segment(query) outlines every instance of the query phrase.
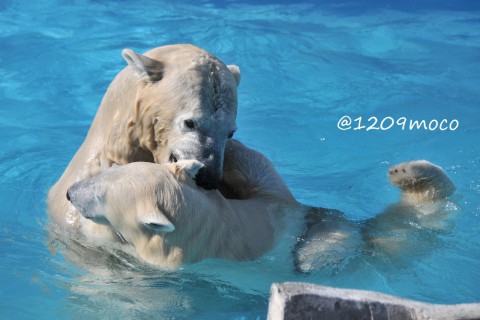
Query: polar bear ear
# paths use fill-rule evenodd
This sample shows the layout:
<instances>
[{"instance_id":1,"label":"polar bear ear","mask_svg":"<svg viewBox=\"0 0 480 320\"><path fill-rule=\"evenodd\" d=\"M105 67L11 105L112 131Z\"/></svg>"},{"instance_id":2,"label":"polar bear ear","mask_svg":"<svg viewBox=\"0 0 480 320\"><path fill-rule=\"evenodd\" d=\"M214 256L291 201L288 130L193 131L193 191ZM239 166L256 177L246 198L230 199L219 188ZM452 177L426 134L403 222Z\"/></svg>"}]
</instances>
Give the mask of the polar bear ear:
<instances>
[{"instance_id":1,"label":"polar bear ear","mask_svg":"<svg viewBox=\"0 0 480 320\"><path fill-rule=\"evenodd\" d=\"M148 229L154 232L155 233L167 233L175 231L175 227L169 219L165 217L166 216L159 212L153 212L155 213L151 213L144 215L146 216L141 219L141 223Z\"/></svg>"},{"instance_id":2,"label":"polar bear ear","mask_svg":"<svg viewBox=\"0 0 480 320\"><path fill-rule=\"evenodd\" d=\"M228 65L227 67L232 73L234 77L235 81L237 85L237 87L240 83L241 77L240 68L238 66L234 65Z\"/></svg>"},{"instance_id":3,"label":"polar bear ear","mask_svg":"<svg viewBox=\"0 0 480 320\"><path fill-rule=\"evenodd\" d=\"M176 168L175 172L177 175L181 171L185 172L190 178L195 179L195 177L200 169L205 166L204 165L204 164L196 160L180 160L175 163Z\"/></svg>"},{"instance_id":4,"label":"polar bear ear","mask_svg":"<svg viewBox=\"0 0 480 320\"><path fill-rule=\"evenodd\" d=\"M152 82L160 81L163 77L164 65L163 63L157 60L152 59L144 55L135 53L132 49L125 49L121 52L123 57L131 68L135 71L135 73L141 77L144 77L148 79Z\"/></svg>"}]
</instances>

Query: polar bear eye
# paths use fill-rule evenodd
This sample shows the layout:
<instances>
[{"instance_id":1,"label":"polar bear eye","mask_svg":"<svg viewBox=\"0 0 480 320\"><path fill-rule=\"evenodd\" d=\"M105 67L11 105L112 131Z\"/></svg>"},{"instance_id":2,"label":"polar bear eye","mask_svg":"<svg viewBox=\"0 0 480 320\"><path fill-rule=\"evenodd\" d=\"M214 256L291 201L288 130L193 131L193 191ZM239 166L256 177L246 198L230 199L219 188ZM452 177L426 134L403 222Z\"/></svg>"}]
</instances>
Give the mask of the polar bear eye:
<instances>
[{"instance_id":1,"label":"polar bear eye","mask_svg":"<svg viewBox=\"0 0 480 320\"><path fill-rule=\"evenodd\" d=\"M190 129L194 129L195 128L195 124L193 120L189 119L187 120L185 120L184 123L186 127Z\"/></svg>"}]
</instances>

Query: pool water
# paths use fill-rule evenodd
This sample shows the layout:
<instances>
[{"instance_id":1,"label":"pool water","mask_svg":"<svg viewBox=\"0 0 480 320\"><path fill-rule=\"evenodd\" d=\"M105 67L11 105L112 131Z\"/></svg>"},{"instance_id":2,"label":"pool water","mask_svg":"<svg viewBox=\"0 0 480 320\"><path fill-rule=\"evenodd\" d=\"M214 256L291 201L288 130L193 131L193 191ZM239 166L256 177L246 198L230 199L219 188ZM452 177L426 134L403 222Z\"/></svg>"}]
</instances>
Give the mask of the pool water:
<instances>
[{"instance_id":1,"label":"pool water","mask_svg":"<svg viewBox=\"0 0 480 320\"><path fill-rule=\"evenodd\" d=\"M480 302L480 110L480 4L473 1L333 1L289 3L285 1L90 1L4 1L0 1L0 176L0 319L114 319L120 317L134 319L263 319L266 315L271 282L306 281L329 286L372 290L433 303ZM126 46L140 52L170 43L192 43L210 51L227 64L239 64L243 77L239 90L238 139L270 157L300 203L339 209L355 222L372 218L398 199L400 193L386 181L386 169L398 162L425 158L443 167L458 188L450 209L454 229L435 236L426 253L405 255L401 262L359 256L349 263L310 274L294 273L290 262L273 252L254 262L205 261L171 273L132 263L119 253L115 265L94 261L76 265L65 256L76 247L54 242L55 251L49 250L45 198L49 187L58 179L83 140L108 84L125 65L120 53ZM403 121L425 121L427 128L401 127ZM340 130L339 122L344 115L351 118L350 130ZM445 119L452 128L428 130ZM377 130L357 129L372 124L378 118Z\"/></svg>"}]
</instances>

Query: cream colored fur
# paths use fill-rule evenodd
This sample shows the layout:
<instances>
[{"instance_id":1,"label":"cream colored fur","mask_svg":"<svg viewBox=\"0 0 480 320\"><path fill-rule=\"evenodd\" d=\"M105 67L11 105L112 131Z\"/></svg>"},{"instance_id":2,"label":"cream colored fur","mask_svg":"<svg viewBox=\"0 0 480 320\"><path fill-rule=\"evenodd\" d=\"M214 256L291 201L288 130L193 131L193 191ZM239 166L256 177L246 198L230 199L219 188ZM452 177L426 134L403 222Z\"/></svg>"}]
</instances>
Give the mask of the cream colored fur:
<instances>
[{"instance_id":1,"label":"cream colored fur","mask_svg":"<svg viewBox=\"0 0 480 320\"><path fill-rule=\"evenodd\" d=\"M448 229L449 221L449 214L446 210L448 198L455 191L455 187L443 170L439 167L425 160L420 160L397 164L388 170L388 177L391 183L403 191L399 202L390 206L383 212L375 217L362 222L355 223L344 218L341 213L330 210L322 210L318 208L309 208L306 215L308 227L307 232L297 246L296 268L304 273L325 268L329 266L337 268L361 253L361 248L367 248L368 255L386 254L395 257L411 255L415 252L428 250L432 244L426 241L431 232L442 232Z\"/></svg>"},{"instance_id":2,"label":"cream colored fur","mask_svg":"<svg viewBox=\"0 0 480 320\"><path fill-rule=\"evenodd\" d=\"M402 190L402 197L401 202L405 204L417 205L428 204L444 200L454 192L455 188L453 184L441 167L437 166L432 163L425 160L419 160L415 161L405 162L396 165L389 169L388 176L390 182Z\"/></svg>"},{"instance_id":3,"label":"cream colored fur","mask_svg":"<svg viewBox=\"0 0 480 320\"><path fill-rule=\"evenodd\" d=\"M90 238L97 237L109 240L118 238L111 229L84 219L66 199L66 191L75 182L96 176L115 165L122 165L137 161L165 163L174 155L178 160L187 159L197 159L205 163L217 176L221 176L225 144L229 135L236 129L237 95L236 88L240 80L240 72L237 66L227 66L206 51L191 45L173 45L156 48L141 56L127 49L122 53L129 65L118 74L112 82L103 99L87 136L59 180L50 190L47 201L49 215L56 224L70 232L79 231ZM188 130L183 122L187 119L195 119L195 130Z\"/></svg>"},{"instance_id":4,"label":"cream colored fur","mask_svg":"<svg viewBox=\"0 0 480 320\"><path fill-rule=\"evenodd\" d=\"M278 234L285 228L283 218L287 211L300 208L271 163L261 154L246 147L237 141L233 140L227 144L228 154L237 160L235 162L227 161L227 170L233 170L240 173L236 181L238 190L244 190L248 196L243 200L226 199L216 190L208 191L197 186L193 178L201 166L199 162L191 159L163 165L141 162L114 167L97 176L78 182L69 189L69 198L84 217L98 223L103 223L117 232L127 242L133 244L140 257L153 264L169 268L177 268L185 263L190 263L209 258L223 258L237 260L249 260L257 258L271 249L278 240Z\"/></svg>"},{"instance_id":5,"label":"cream colored fur","mask_svg":"<svg viewBox=\"0 0 480 320\"><path fill-rule=\"evenodd\" d=\"M449 218L451 216L447 209L448 199L455 191L455 187L443 169L436 165L425 160L418 160L398 164L390 168L387 173L389 181L403 192L399 202L386 208L384 212L373 218L366 221L363 228L364 240L377 252L398 258L404 254L412 256L417 252L427 250L432 244L424 240L436 233L448 231L450 223Z\"/></svg>"}]
</instances>

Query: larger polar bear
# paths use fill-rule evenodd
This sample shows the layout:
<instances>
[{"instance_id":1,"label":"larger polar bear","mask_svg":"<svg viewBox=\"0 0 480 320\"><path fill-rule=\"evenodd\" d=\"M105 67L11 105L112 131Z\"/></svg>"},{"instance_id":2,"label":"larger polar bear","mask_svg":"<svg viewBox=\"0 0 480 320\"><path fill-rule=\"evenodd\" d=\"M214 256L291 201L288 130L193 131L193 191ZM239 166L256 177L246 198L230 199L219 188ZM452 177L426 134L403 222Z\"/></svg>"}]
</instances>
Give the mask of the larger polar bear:
<instances>
[{"instance_id":1,"label":"larger polar bear","mask_svg":"<svg viewBox=\"0 0 480 320\"><path fill-rule=\"evenodd\" d=\"M225 65L215 57L202 49L191 45L170 45L153 49L143 55L127 49L121 53L129 65L117 75L107 90L85 140L59 180L50 190L47 201L49 214L53 221L62 228L71 231L77 231L89 237L117 238L116 234L109 228L91 222L83 218L65 197L68 188L77 181L95 176L115 165L121 165L138 161L164 163L188 159L198 160L204 164L196 179L197 184L207 189L216 188L222 178L224 152L227 139L231 138L236 128L237 100L237 89L240 79L239 67Z\"/></svg>"},{"instance_id":2,"label":"larger polar bear","mask_svg":"<svg viewBox=\"0 0 480 320\"><path fill-rule=\"evenodd\" d=\"M259 153L248 148L237 141L232 140L227 143L227 155L237 160L227 162L226 171L237 171L234 182L244 199L240 200L226 199L218 190L206 190L197 186L194 180L203 164L195 160L186 160L161 165L152 163L138 162L111 168L99 175L76 183L68 191L68 198L84 217L102 225L106 225L116 231L124 241L133 245L140 257L153 264L175 269L185 263L195 262L208 258L224 258L236 260L249 260L257 258L271 249L278 240L279 235L286 226L285 217L289 212L295 212L301 208L269 160Z\"/></svg>"}]
</instances>

